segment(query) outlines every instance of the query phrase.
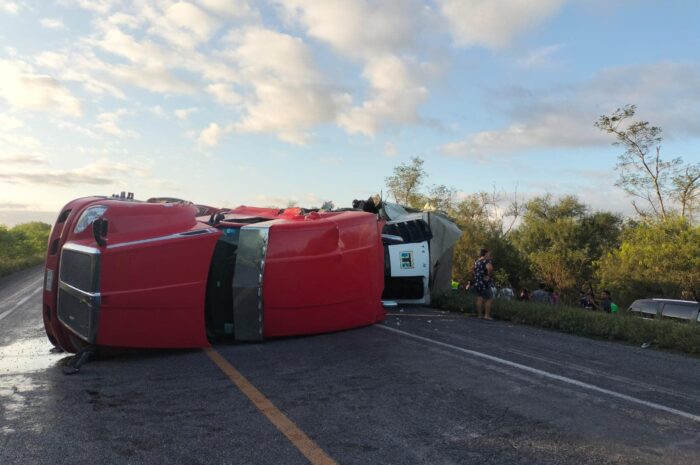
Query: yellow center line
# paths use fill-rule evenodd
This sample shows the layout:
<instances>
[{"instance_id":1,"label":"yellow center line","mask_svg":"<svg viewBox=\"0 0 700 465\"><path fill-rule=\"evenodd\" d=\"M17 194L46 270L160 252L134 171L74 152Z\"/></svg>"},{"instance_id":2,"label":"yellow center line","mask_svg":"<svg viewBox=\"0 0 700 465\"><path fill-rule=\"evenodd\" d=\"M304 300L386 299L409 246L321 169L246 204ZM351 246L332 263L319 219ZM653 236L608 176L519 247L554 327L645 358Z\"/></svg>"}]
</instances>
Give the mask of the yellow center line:
<instances>
[{"instance_id":1,"label":"yellow center line","mask_svg":"<svg viewBox=\"0 0 700 465\"><path fill-rule=\"evenodd\" d=\"M253 385L221 355L212 348L204 348L205 353L228 377L233 383L258 409L309 461L313 465L339 465L334 460L298 427Z\"/></svg>"}]
</instances>

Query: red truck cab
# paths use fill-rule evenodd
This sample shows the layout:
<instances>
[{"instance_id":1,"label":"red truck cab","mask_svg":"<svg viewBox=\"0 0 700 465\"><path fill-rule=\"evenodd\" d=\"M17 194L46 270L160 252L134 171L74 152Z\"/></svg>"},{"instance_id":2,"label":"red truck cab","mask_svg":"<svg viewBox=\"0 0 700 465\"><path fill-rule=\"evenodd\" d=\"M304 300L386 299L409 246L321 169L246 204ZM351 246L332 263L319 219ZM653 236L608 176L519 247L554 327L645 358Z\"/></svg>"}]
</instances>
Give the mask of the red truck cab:
<instances>
[{"instance_id":1,"label":"red truck cab","mask_svg":"<svg viewBox=\"0 0 700 465\"><path fill-rule=\"evenodd\" d=\"M300 208L283 210L240 207L197 219L198 207L186 202L148 203L126 198L89 197L69 202L60 213L50 235L47 253L43 305L45 329L52 344L72 353L87 345L154 348L207 347L212 336L225 335L239 340L256 341L274 337L334 331L376 323L385 317L381 304L384 269L384 255L381 237L382 222L373 214L357 211L304 213Z\"/></svg>"}]
</instances>

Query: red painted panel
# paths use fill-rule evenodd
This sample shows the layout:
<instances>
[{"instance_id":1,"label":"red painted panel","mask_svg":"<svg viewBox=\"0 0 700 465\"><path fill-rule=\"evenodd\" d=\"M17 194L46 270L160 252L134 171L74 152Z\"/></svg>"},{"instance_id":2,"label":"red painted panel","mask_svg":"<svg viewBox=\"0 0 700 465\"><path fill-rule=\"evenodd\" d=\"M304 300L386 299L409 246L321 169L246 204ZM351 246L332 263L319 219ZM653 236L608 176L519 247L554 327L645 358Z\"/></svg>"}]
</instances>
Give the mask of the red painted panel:
<instances>
[{"instance_id":1,"label":"red painted panel","mask_svg":"<svg viewBox=\"0 0 700 465\"><path fill-rule=\"evenodd\" d=\"M67 241L101 249L101 289L102 299L96 344L129 347L199 347L208 345L204 323L204 306L206 285L213 249L220 232L212 228L210 233L194 236L176 237L163 240L150 241L180 233L210 228L194 219L195 206L185 204L152 204L94 197L71 202L63 209L72 208L71 214L63 225L55 225L49 239L49 253L53 239L60 237L61 248ZM44 303L53 315L44 315L48 336L66 351L76 352L83 343L65 328L56 317L56 302L60 249L56 253L47 255L47 267L54 270L54 281L51 291L45 291ZM109 221L107 247L99 247L94 241L91 228L76 234L74 228L81 214L90 206L98 204L108 207L103 217ZM132 240L139 243L120 247L119 245Z\"/></svg>"},{"instance_id":2,"label":"red painted panel","mask_svg":"<svg viewBox=\"0 0 700 465\"><path fill-rule=\"evenodd\" d=\"M273 208L266 208L246 206L239 206L235 208L228 211L227 214L231 214L232 217L258 217L269 218L271 219L276 217L281 209Z\"/></svg>"},{"instance_id":3,"label":"red painted panel","mask_svg":"<svg viewBox=\"0 0 700 465\"><path fill-rule=\"evenodd\" d=\"M205 294L209 268L215 244L221 234L217 229L210 233L137 244L129 246L103 249L101 279L102 300L97 341L99 345L127 347L162 348L195 347L208 346L204 314Z\"/></svg>"},{"instance_id":4,"label":"red painted panel","mask_svg":"<svg viewBox=\"0 0 700 465\"><path fill-rule=\"evenodd\" d=\"M383 251L379 226L375 215L358 212L318 214L316 219L272 224L270 231L264 275L263 299L264 303L264 331L266 337L297 335L334 331L371 324L380 321L385 317L381 304L381 296L383 285Z\"/></svg>"},{"instance_id":5,"label":"red painted panel","mask_svg":"<svg viewBox=\"0 0 700 465\"><path fill-rule=\"evenodd\" d=\"M195 218L196 206L189 204L162 204L124 201L113 199L108 199L94 203L108 207L103 217L109 221L108 244L113 244L163 236L183 232L195 227L199 224ZM71 230L71 240L92 240L92 231L90 227L84 231L74 235Z\"/></svg>"}]
</instances>

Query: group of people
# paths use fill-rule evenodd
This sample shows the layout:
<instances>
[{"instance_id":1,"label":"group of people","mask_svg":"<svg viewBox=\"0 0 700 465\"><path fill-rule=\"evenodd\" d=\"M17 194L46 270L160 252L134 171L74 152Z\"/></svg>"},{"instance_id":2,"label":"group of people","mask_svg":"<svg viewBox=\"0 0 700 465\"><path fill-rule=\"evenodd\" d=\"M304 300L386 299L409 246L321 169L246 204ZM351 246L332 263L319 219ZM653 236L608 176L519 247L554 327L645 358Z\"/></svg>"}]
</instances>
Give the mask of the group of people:
<instances>
[{"instance_id":1,"label":"group of people","mask_svg":"<svg viewBox=\"0 0 700 465\"><path fill-rule=\"evenodd\" d=\"M560 294L557 289L547 290L545 284L540 284L539 288L531 293L527 288L522 288L518 296L518 301L531 301L541 303L548 303L555 306L559 305L560 301Z\"/></svg>"},{"instance_id":2,"label":"group of people","mask_svg":"<svg viewBox=\"0 0 700 465\"><path fill-rule=\"evenodd\" d=\"M476 295L476 303L477 317L481 319L492 320L491 311L494 297L510 300L515 299L515 293L509 284L497 289L493 276L494 269L490 252L486 249L481 249L479 257L474 264L473 271L474 279L467 284L464 290L469 291L473 290ZM603 311L609 313L614 313L618 311L618 307L612 300L611 293L607 290L603 290L599 301L595 299L593 292L585 293L581 291L579 297L579 306L586 309ZM560 294L557 288L548 290L544 284L540 284L538 289L531 293L527 288L522 288L517 297L519 301L530 301L540 303L546 303L556 306L560 304ZM452 285L453 289L460 289L459 283L453 281Z\"/></svg>"},{"instance_id":3,"label":"group of people","mask_svg":"<svg viewBox=\"0 0 700 465\"><path fill-rule=\"evenodd\" d=\"M607 290L602 290L600 297L600 301L597 302L592 291L585 293L580 290L579 297L579 306L586 309L593 310L600 310L609 313L616 313L619 309L618 305L613 302L611 293Z\"/></svg>"}]
</instances>

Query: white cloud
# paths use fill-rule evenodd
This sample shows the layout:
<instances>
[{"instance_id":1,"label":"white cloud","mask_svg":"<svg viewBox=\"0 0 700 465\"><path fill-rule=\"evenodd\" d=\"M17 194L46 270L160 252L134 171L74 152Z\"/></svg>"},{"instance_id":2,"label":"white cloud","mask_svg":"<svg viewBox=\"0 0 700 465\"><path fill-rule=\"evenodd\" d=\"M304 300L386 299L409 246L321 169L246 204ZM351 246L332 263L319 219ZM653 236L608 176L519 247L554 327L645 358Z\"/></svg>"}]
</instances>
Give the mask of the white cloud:
<instances>
[{"instance_id":1,"label":"white cloud","mask_svg":"<svg viewBox=\"0 0 700 465\"><path fill-rule=\"evenodd\" d=\"M154 105L156 106L151 106L147 108L148 111L154 115L161 118L166 118L167 114L164 108L160 105Z\"/></svg>"},{"instance_id":2,"label":"white cloud","mask_svg":"<svg viewBox=\"0 0 700 465\"><path fill-rule=\"evenodd\" d=\"M612 142L610 138L595 128L593 124L601 114L608 114L618 107L631 103L638 104L638 118L662 127L666 136L682 134L700 137L700 95L696 92L700 85L700 66L694 64L664 62L653 64L616 67L601 71L588 81L578 85L544 91L524 91L503 95L512 106L510 110L513 122L506 127L483 131L468 135L465 139L444 145L440 148L446 155L482 158L497 153L516 153L535 149L570 148L608 145Z\"/></svg>"},{"instance_id":3,"label":"white cloud","mask_svg":"<svg viewBox=\"0 0 700 465\"><path fill-rule=\"evenodd\" d=\"M198 85L175 76L172 71L186 70L197 75L206 80L231 81L236 79L236 72L218 57L207 56L193 50L181 51L171 48L166 48L151 40L145 39L138 39L111 24L107 23L101 25L100 35L85 41L90 45L94 45L107 52L127 59L132 65L107 63L93 56L89 57L91 61L83 66L93 69L98 67L115 77L120 81L138 86L157 93L192 94L198 92Z\"/></svg>"},{"instance_id":4,"label":"white cloud","mask_svg":"<svg viewBox=\"0 0 700 465\"><path fill-rule=\"evenodd\" d=\"M535 50L529 52L524 56L520 58L516 61L516 64L524 68L539 68L549 66L553 64L553 56L564 47L564 44L555 44Z\"/></svg>"},{"instance_id":5,"label":"white cloud","mask_svg":"<svg viewBox=\"0 0 700 465\"><path fill-rule=\"evenodd\" d=\"M65 29L65 26L60 18L42 18L40 21L41 26L48 29L60 30Z\"/></svg>"},{"instance_id":6,"label":"white cloud","mask_svg":"<svg viewBox=\"0 0 700 465\"><path fill-rule=\"evenodd\" d=\"M92 11L103 14L108 12L117 5L121 3L121 0L74 0L77 5L84 9Z\"/></svg>"},{"instance_id":7,"label":"white cloud","mask_svg":"<svg viewBox=\"0 0 700 465\"><path fill-rule=\"evenodd\" d=\"M20 153L18 154L9 155L7 154L0 156L0 164L6 166L11 164L30 165L43 165L47 164L47 160L44 156L32 153Z\"/></svg>"},{"instance_id":8,"label":"white cloud","mask_svg":"<svg viewBox=\"0 0 700 465\"><path fill-rule=\"evenodd\" d=\"M100 38L87 40L89 44L98 46L104 50L127 59L133 63L152 66L163 67L168 60L168 53L159 45L149 40L136 40L133 36L123 32L119 27L109 25L105 25L101 31L102 33Z\"/></svg>"},{"instance_id":9,"label":"white cloud","mask_svg":"<svg viewBox=\"0 0 700 465\"><path fill-rule=\"evenodd\" d=\"M0 98L5 100L11 107L30 110L55 111L72 116L80 116L82 112L81 105L78 99L72 95L70 91L54 78L48 75L35 73L30 65L21 61L0 60Z\"/></svg>"},{"instance_id":10,"label":"white cloud","mask_svg":"<svg viewBox=\"0 0 700 465\"><path fill-rule=\"evenodd\" d=\"M99 139L102 137L91 129L82 125L78 124L68 121L60 121L56 124L58 128L68 130L74 132L83 136L89 137L93 139Z\"/></svg>"},{"instance_id":11,"label":"white cloud","mask_svg":"<svg viewBox=\"0 0 700 465\"><path fill-rule=\"evenodd\" d=\"M129 29L136 29L140 26L145 22L144 18L135 15L122 12L114 12L109 16L105 18L98 19L98 24L102 23L103 24L113 26L123 26Z\"/></svg>"},{"instance_id":12,"label":"white cloud","mask_svg":"<svg viewBox=\"0 0 700 465\"><path fill-rule=\"evenodd\" d=\"M4 113L0 113L0 131L11 131L20 128L24 125L22 121L14 116Z\"/></svg>"},{"instance_id":13,"label":"white cloud","mask_svg":"<svg viewBox=\"0 0 700 465\"><path fill-rule=\"evenodd\" d=\"M318 158L321 164L335 166L341 165L345 162L344 161L343 157L339 156L326 156Z\"/></svg>"},{"instance_id":14,"label":"white cloud","mask_svg":"<svg viewBox=\"0 0 700 465\"><path fill-rule=\"evenodd\" d=\"M68 57L64 54L56 52L50 51L43 51L34 59L35 63L40 66L55 70L66 67L68 62Z\"/></svg>"},{"instance_id":15,"label":"white cloud","mask_svg":"<svg viewBox=\"0 0 700 465\"><path fill-rule=\"evenodd\" d=\"M594 129L592 124L595 119L595 115L578 114L563 111L539 115L536 119L523 123L515 123L505 128L479 132L472 135L462 141L447 144L442 147L443 153L454 156L470 156L478 158L485 158L491 154L519 152L535 149L548 148L576 148L602 144L606 142L605 137Z\"/></svg>"},{"instance_id":16,"label":"white cloud","mask_svg":"<svg viewBox=\"0 0 700 465\"><path fill-rule=\"evenodd\" d=\"M224 16L228 18L239 19L254 20L258 18L258 13L246 0L199 0L199 3L206 9L218 15Z\"/></svg>"},{"instance_id":17,"label":"white cloud","mask_svg":"<svg viewBox=\"0 0 700 465\"><path fill-rule=\"evenodd\" d=\"M141 11L151 22L149 33L162 37L173 45L187 49L193 49L200 44L208 41L221 24L220 20L211 16L195 5L188 2L181 1L168 5L162 12L156 8L145 8Z\"/></svg>"},{"instance_id":18,"label":"white cloud","mask_svg":"<svg viewBox=\"0 0 700 465\"><path fill-rule=\"evenodd\" d=\"M12 14L16 14L19 10L19 4L16 2L10 1L0 0L0 11L4 11L4 12Z\"/></svg>"},{"instance_id":19,"label":"white cloud","mask_svg":"<svg viewBox=\"0 0 700 465\"><path fill-rule=\"evenodd\" d=\"M206 87L206 92L212 95L221 105L228 106L236 106L242 103L243 99L241 95L233 90L233 89L230 85L222 83L218 83L216 84L211 84Z\"/></svg>"},{"instance_id":20,"label":"white cloud","mask_svg":"<svg viewBox=\"0 0 700 465\"><path fill-rule=\"evenodd\" d=\"M256 27L247 29L244 33L229 37L234 47L230 55L239 64L241 77L248 86L252 87L252 95L245 100L243 118L235 124L235 129L242 132L273 133L283 140L295 144L306 144L310 136L309 131L316 124L333 121L335 116L339 97L317 69L308 48L300 39L271 30Z\"/></svg>"},{"instance_id":21,"label":"white cloud","mask_svg":"<svg viewBox=\"0 0 700 465\"><path fill-rule=\"evenodd\" d=\"M329 44L342 54L363 64L362 74L370 88L365 92L356 92L362 101L351 106L352 96L344 96L343 108L337 118L337 123L349 133L357 133L372 136L388 124L402 123L417 124L420 120L418 109L428 96L428 83L433 77L433 65L415 58L422 54L429 55L422 49L429 45L436 26L434 15L428 6L413 0L395 0L380 2L349 0L293 0L280 2L280 6L288 17L302 25L308 35ZM434 59L435 50L430 50L431 60ZM419 42L418 37L429 38Z\"/></svg>"},{"instance_id":22,"label":"white cloud","mask_svg":"<svg viewBox=\"0 0 700 465\"><path fill-rule=\"evenodd\" d=\"M370 84L371 90L369 97L360 105L352 108L342 114L338 118L338 124L350 133L359 133L372 136L384 125L388 123L417 123L419 119L418 108L428 97L428 89L422 84L423 80L416 70L417 66L409 67L406 62L395 56L390 55L371 59L366 65L363 75Z\"/></svg>"},{"instance_id":23,"label":"white cloud","mask_svg":"<svg viewBox=\"0 0 700 465\"><path fill-rule=\"evenodd\" d=\"M78 0L79 5L96 12L93 33L77 41L78 46L65 51L46 51L35 58L35 64L53 70L62 81L73 81L98 98L105 95L126 99L128 85L167 95L196 95L205 92L223 106L235 109L237 118L221 130L272 134L291 144L307 144L318 124L335 123L351 133L373 135L387 125L420 122L418 109L427 97L428 66L411 55L417 31L425 30L431 10L416 0L395 0L374 5L369 2L339 1L325 2L305 0L279 6L289 18L306 28L309 36L328 43L338 51L354 60L361 60L368 90L355 89L356 99L324 75L313 58L311 49L301 38L259 26L259 14L247 1L233 0L167 1L152 2L139 0L129 5L108 1L90 2ZM223 25L233 28L219 43L212 40ZM116 133L116 129L103 123L101 130ZM391 72L391 83L382 75ZM248 21L248 26L241 27L238 21ZM235 20L224 24L224 17Z\"/></svg>"},{"instance_id":24,"label":"white cloud","mask_svg":"<svg viewBox=\"0 0 700 465\"><path fill-rule=\"evenodd\" d=\"M23 149L34 149L39 147L42 145L39 140L31 136L21 135L22 134L8 133L0 132L0 146L4 145L9 147Z\"/></svg>"},{"instance_id":25,"label":"white cloud","mask_svg":"<svg viewBox=\"0 0 700 465\"><path fill-rule=\"evenodd\" d=\"M199 108L193 107L189 108L175 109L174 113L177 118L181 120L185 120L188 119L189 115L190 115L200 110L197 109Z\"/></svg>"},{"instance_id":26,"label":"white cloud","mask_svg":"<svg viewBox=\"0 0 700 465\"><path fill-rule=\"evenodd\" d=\"M201 147L207 148L211 148L217 145L225 132L225 129L220 126L216 123L210 123L205 129L201 131L198 138L198 142Z\"/></svg>"},{"instance_id":27,"label":"white cloud","mask_svg":"<svg viewBox=\"0 0 700 465\"><path fill-rule=\"evenodd\" d=\"M398 155L398 150L395 144L391 142L387 142L384 147L384 155L388 157L394 157Z\"/></svg>"},{"instance_id":28,"label":"white cloud","mask_svg":"<svg viewBox=\"0 0 700 465\"><path fill-rule=\"evenodd\" d=\"M199 75L204 81L214 81L234 83L239 81L237 72L232 66L228 64L217 54L210 56L195 52L175 57L170 61L170 65L174 67L180 67L192 73Z\"/></svg>"},{"instance_id":29,"label":"white cloud","mask_svg":"<svg viewBox=\"0 0 700 465\"><path fill-rule=\"evenodd\" d=\"M41 147L41 142L34 137L25 135L18 133L19 130L25 127L24 122L10 114L0 113L0 167L0 171L8 170L8 167L12 165L27 165L34 166L47 164L47 158L37 150Z\"/></svg>"},{"instance_id":30,"label":"white cloud","mask_svg":"<svg viewBox=\"0 0 700 465\"><path fill-rule=\"evenodd\" d=\"M15 210L23 210L28 209L29 205L23 203L11 202L0 201L0 211Z\"/></svg>"},{"instance_id":31,"label":"white cloud","mask_svg":"<svg viewBox=\"0 0 700 465\"><path fill-rule=\"evenodd\" d=\"M139 87L156 93L171 94L195 94L198 88L192 83L184 81L176 77L165 67L153 66L139 69L138 67L122 65L106 65L104 69L117 79L123 83Z\"/></svg>"},{"instance_id":32,"label":"white cloud","mask_svg":"<svg viewBox=\"0 0 700 465\"><path fill-rule=\"evenodd\" d=\"M372 2L364 0L286 0L278 2L289 17L301 23L306 29L310 36L328 43L345 55L365 59L410 48L417 38L425 20L423 16L429 11L423 4L415 0L390 0L379 2Z\"/></svg>"},{"instance_id":33,"label":"white cloud","mask_svg":"<svg viewBox=\"0 0 700 465\"><path fill-rule=\"evenodd\" d=\"M677 62L665 61L649 64L622 66L605 69L596 74L592 80L576 89L573 104L583 107L592 107L592 102L601 102L596 108L596 118L603 112L609 112L622 105L630 103L638 106L638 118L648 120L653 124L662 127L666 136L685 135L700 136L700 69L700 62Z\"/></svg>"},{"instance_id":34,"label":"white cloud","mask_svg":"<svg viewBox=\"0 0 700 465\"><path fill-rule=\"evenodd\" d=\"M77 185L114 185L119 178L130 175L144 176L143 170L128 164L106 159L101 159L79 168L71 170L51 169L34 169L23 171L0 171L0 182L15 184L27 184L49 186L67 187Z\"/></svg>"},{"instance_id":35,"label":"white cloud","mask_svg":"<svg viewBox=\"0 0 700 465\"><path fill-rule=\"evenodd\" d=\"M526 182L521 193L523 204L534 197L551 194L556 198L574 193L581 200L594 211L609 211L629 216L635 216L635 212L629 198L622 189L616 187L612 181L610 170L598 169L565 169L545 179L534 181Z\"/></svg>"},{"instance_id":36,"label":"white cloud","mask_svg":"<svg viewBox=\"0 0 700 465\"><path fill-rule=\"evenodd\" d=\"M438 0L440 11L450 27L455 43L460 46L482 45L492 48L502 48L509 45L514 36L518 35L538 25L559 10L567 0Z\"/></svg>"},{"instance_id":37,"label":"white cloud","mask_svg":"<svg viewBox=\"0 0 700 465\"><path fill-rule=\"evenodd\" d=\"M96 95L108 94L114 97L122 100L126 99L125 93L119 88L103 79L95 77L96 72L105 72L105 69L113 69L94 58L50 51L44 51L34 58L36 65L40 67L47 68L53 71L60 80L80 83L87 92Z\"/></svg>"},{"instance_id":38,"label":"white cloud","mask_svg":"<svg viewBox=\"0 0 700 465\"><path fill-rule=\"evenodd\" d=\"M137 135L134 131L122 129L119 125L120 118L126 114L127 114L127 110L122 108L112 112L106 112L98 114L96 118L98 122L92 126L104 133L118 137L133 137Z\"/></svg>"}]
</instances>

